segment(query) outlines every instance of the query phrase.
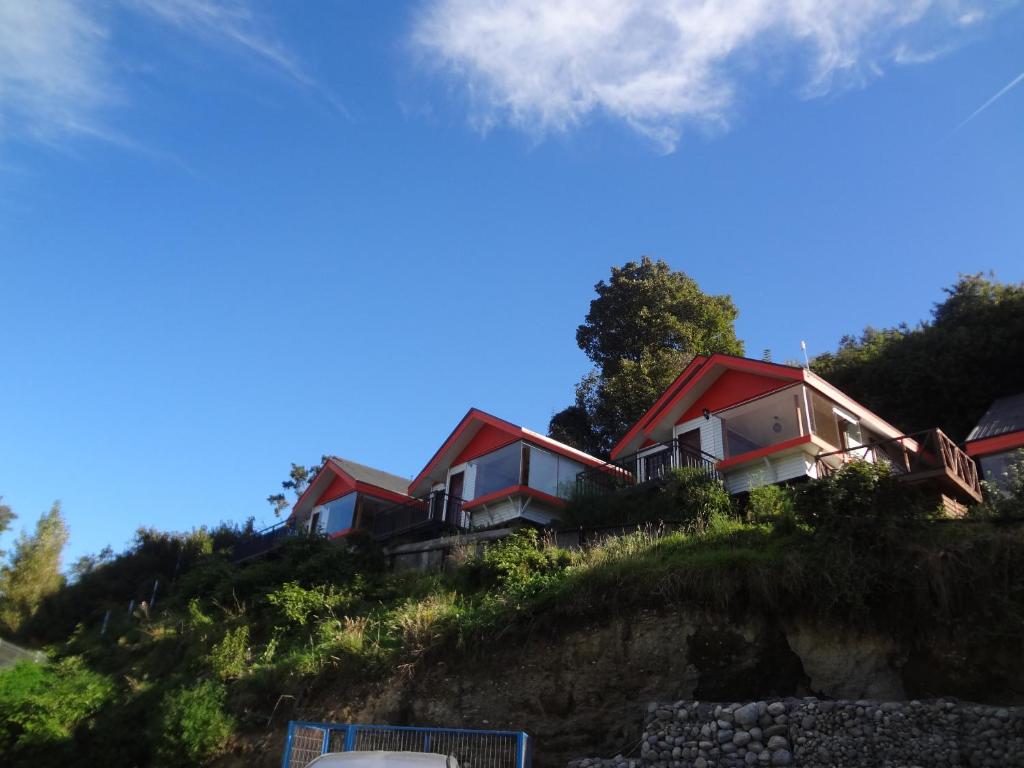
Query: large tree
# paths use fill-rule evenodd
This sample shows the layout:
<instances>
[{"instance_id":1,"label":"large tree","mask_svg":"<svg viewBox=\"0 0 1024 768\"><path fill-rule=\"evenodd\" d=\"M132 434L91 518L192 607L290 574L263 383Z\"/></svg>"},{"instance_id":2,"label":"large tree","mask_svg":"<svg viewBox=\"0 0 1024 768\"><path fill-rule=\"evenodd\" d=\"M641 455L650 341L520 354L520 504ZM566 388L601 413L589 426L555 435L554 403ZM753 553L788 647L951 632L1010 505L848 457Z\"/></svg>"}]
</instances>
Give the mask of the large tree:
<instances>
[{"instance_id":1,"label":"large tree","mask_svg":"<svg viewBox=\"0 0 1024 768\"><path fill-rule=\"evenodd\" d=\"M14 634L21 625L35 613L45 598L57 592L65 582L60 570L61 556L68 537L68 530L61 514L59 502L55 502L49 511L41 516L32 535L23 531L16 541L8 564L0 569L0 629Z\"/></svg>"},{"instance_id":2,"label":"large tree","mask_svg":"<svg viewBox=\"0 0 1024 768\"><path fill-rule=\"evenodd\" d=\"M1024 284L1001 284L990 275L962 275L954 285L944 290L945 298L934 306L931 319L914 327L905 325L880 330L869 327L858 337L844 336L837 351L818 356L811 362L813 370L906 432L939 427L956 440L963 440L995 398L1024 392Z\"/></svg>"},{"instance_id":3,"label":"large tree","mask_svg":"<svg viewBox=\"0 0 1024 768\"><path fill-rule=\"evenodd\" d=\"M300 497L326 463L329 457L324 454L319 464L307 467L300 464L292 463L288 479L280 483L283 489L293 491L296 500ZM267 500L272 507L276 516L280 516L291 504L284 492L268 495Z\"/></svg>"},{"instance_id":4,"label":"large tree","mask_svg":"<svg viewBox=\"0 0 1024 768\"><path fill-rule=\"evenodd\" d=\"M673 271L666 262L645 257L639 261L612 268L610 280L599 282L584 323L577 328L577 343L595 365L577 386L574 404L552 416L549 429L550 436L599 456L606 456L619 438L638 419L695 355L719 352L742 355L743 345L735 336L734 324L737 312L730 295L706 295L692 278L681 271Z\"/></svg>"}]
</instances>

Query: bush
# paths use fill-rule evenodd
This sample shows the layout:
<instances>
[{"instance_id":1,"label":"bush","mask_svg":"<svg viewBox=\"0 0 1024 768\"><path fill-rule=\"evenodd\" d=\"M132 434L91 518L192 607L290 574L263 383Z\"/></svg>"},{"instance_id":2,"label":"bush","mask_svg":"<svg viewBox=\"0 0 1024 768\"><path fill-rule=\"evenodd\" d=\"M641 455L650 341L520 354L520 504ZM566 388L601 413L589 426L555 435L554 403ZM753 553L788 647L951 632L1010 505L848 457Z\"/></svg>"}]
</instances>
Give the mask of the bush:
<instances>
[{"instance_id":1,"label":"bush","mask_svg":"<svg viewBox=\"0 0 1024 768\"><path fill-rule=\"evenodd\" d=\"M88 669L80 657L69 657L55 664L42 664L22 662L0 674L0 753L8 756L53 753L69 743L75 730L113 697L114 688L109 678Z\"/></svg>"},{"instance_id":2,"label":"bush","mask_svg":"<svg viewBox=\"0 0 1024 768\"><path fill-rule=\"evenodd\" d=\"M569 554L561 550L540 548L537 531L531 528L523 528L485 550L476 568L480 583L487 588L492 586L512 595L523 595L534 590L548 577L564 569L569 563Z\"/></svg>"},{"instance_id":3,"label":"bush","mask_svg":"<svg viewBox=\"0 0 1024 768\"><path fill-rule=\"evenodd\" d=\"M278 589L270 593L267 597L268 602L275 607L286 624L295 627L302 627L316 619L324 619L335 616L338 609L343 608L354 601L351 593L343 591L332 585L319 585L308 589L295 582L287 582ZM355 580L355 590L359 590L361 580L358 576Z\"/></svg>"},{"instance_id":4,"label":"bush","mask_svg":"<svg viewBox=\"0 0 1024 768\"><path fill-rule=\"evenodd\" d=\"M713 513L728 515L733 513L731 497L722 482L695 468L681 468L670 471L662 482L628 489L604 496L582 495L570 500L563 516L566 521L579 526L624 526L655 522L677 523L690 525L697 530L704 530Z\"/></svg>"},{"instance_id":5,"label":"bush","mask_svg":"<svg viewBox=\"0 0 1024 768\"><path fill-rule=\"evenodd\" d=\"M210 654L210 663L215 673L223 680L235 679L240 677L248 670L249 656L249 626L243 625L232 630L228 630L221 642L214 647Z\"/></svg>"},{"instance_id":6,"label":"bush","mask_svg":"<svg viewBox=\"0 0 1024 768\"><path fill-rule=\"evenodd\" d=\"M227 693L223 685L212 681L203 681L192 687L179 689L166 695L163 702L160 724L160 755L162 764L169 766L191 766L208 761L223 749L234 727L234 719L222 710Z\"/></svg>"},{"instance_id":7,"label":"bush","mask_svg":"<svg viewBox=\"0 0 1024 768\"><path fill-rule=\"evenodd\" d=\"M900 535L932 514L920 492L894 476L887 465L854 461L825 477L805 483L795 492L794 507L798 519L809 525L821 536L844 539L856 544L871 546Z\"/></svg>"},{"instance_id":8,"label":"bush","mask_svg":"<svg viewBox=\"0 0 1024 768\"><path fill-rule=\"evenodd\" d=\"M764 484L750 489L746 504L746 510L747 518L753 522L764 522L777 520L792 513L794 505L793 498L793 492L789 487L772 484Z\"/></svg>"},{"instance_id":9,"label":"bush","mask_svg":"<svg viewBox=\"0 0 1024 768\"><path fill-rule=\"evenodd\" d=\"M1018 449L1013 455L998 483L983 480L984 501L971 510L972 517L993 518L1014 518L1024 516L1024 449Z\"/></svg>"}]
</instances>

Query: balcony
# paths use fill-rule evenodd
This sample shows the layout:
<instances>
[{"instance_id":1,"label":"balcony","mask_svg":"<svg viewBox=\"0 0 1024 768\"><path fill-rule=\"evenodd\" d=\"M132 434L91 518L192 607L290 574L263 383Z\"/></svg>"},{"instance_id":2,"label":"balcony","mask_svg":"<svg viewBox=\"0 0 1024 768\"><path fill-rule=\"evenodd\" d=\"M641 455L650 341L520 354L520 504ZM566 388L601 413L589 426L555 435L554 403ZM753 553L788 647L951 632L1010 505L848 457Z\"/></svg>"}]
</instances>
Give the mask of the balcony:
<instances>
[{"instance_id":1,"label":"balcony","mask_svg":"<svg viewBox=\"0 0 1024 768\"><path fill-rule=\"evenodd\" d=\"M818 475L823 477L854 460L888 464L894 474L911 483L921 483L935 487L944 494L959 502L981 501L982 497L978 470L973 460L938 428L851 448L819 454L816 459Z\"/></svg>"},{"instance_id":2,"label":"balcony","mask_svg":"<svg viewBox=\"0 0 1024 768\"><path fill-rule=\"evenodd\" d=\"M583 470L577 474L577 494L582 496L591 495L605 495L625 488L662 481L672 470L684 468L696 469L709 477L720 480L721 476L716 467L717 459L710 454L685 444L676 439L645 448L641 451L612 460L600 466Z\"/></svg>"},{"instance_id":3,"label":"balcony","mask_svg":"<svg viewBox=\"0 0 1024 768\"><path fill-rule=\"evenodd\" d=\"M295 526L291 521L283 521L253 534L252 536L241 540L234 546L231 558L233 562L238 562L262 555L278 547L290 538L300 535L304 532Z\"/></svg>"},{"instance_id":4,"label":"balcony","mask_svg":"<svg viewBox=\"0 0 1024 768\"><path fill-rule=\"evenodd\" d=\"M441 491L435 491L425 497L413 499L387 508L377 512L370 523L370 532L375 539L383 541L405 534L418 533L438 534L465 531L470 528L470 515L464 508L464 501L457 496Z\"/></svg>"}]
</instances>

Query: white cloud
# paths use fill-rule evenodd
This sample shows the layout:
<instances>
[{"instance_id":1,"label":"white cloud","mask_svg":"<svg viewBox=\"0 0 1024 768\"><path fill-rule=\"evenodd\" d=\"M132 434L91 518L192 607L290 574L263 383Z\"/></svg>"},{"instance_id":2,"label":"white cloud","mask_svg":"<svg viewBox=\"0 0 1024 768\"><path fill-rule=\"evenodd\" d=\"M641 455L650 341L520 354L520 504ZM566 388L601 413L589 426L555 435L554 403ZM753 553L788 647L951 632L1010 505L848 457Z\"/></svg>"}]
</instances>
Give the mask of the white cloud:
<instances>
[{"instance_id":1,"label":"white cloud","mask_svg":"<svg viewBox=\"0 0 1024 768\"><path fill-rule=\"evenodd\" d=\"M570 130L596 111L622 120L669 152L674 148L685 125L725 125L736 106L739 70L749 72L797 56L807 69L804 93L813 97L831 90L837 82L860 83L879 74L888 63L922 62L935 56L925 51L944 51L954 30L983 18L982 10L964 7L958 0L428 0L413 26L413 44L465 86L474 121L484 129L502 121L537 134Z\"/></svg>"},{"instance_id":2,"label":"white cloud","mask_svg":"<svg viewBox=\"0 0 1024 768\"><path fill-rule=\"evenodd\" d=\"M71 0L0 0L0 137L16 134L50 142L67 133L99 134L101 130L95 119L95 110L112 99L114 93L105 61L107 41L106 29L90 14Z\"/></svg>"},{"instance_id":3,"label":"white cloud","mask_svg":"<svg viewBox=\"0 0 1024 768\"><path fill-rule=\"evenodd\" d=\"M343 112L341 104L306 72L296 57L273 34L269 21L254 14L244 0L121 0L114 7L89 0L0 0L0 140L17 136L52 143L67 135L89 135L113 141L127 147L141 148L137 142L114 131L103 121L104 109L117 102L127 102L128 83L124 80L126 68L118 66L110 36L111 14L120 11L144 16L204 43L233 50L259 59L302 86L316 91Z\"/></svg>"}]
</instances>

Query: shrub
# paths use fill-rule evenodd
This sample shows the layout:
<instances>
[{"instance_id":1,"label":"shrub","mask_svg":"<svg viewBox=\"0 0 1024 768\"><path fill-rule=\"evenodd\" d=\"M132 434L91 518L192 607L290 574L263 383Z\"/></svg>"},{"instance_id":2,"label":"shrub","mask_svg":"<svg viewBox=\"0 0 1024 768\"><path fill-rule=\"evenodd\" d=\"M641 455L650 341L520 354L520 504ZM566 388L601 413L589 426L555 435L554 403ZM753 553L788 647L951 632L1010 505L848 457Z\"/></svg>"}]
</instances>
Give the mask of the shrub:
<instances>
[{"instance_id":1,"label":"shrub","mask_svg":"<svg viewBox=\"0 0 1024 768\"><path fill-rule=\"evenodd\" d=\"M108 678L87 668L80 657L69 657L55 664L20 663L0 674L0 755L26 755L44 751L51 752L70 740L76 728L112 698L115 689Z\"/></svg>"},{"instance_id":2,"label":"shrub","mask_svg":"<svg viewBox=\"0 0 1024 768\"><path fill-rule=\"evenodd\" d=\"M163 702L160 721L160 751L161 764L169 766L191 766L208 761L223 749L234 727L234 719L222 710L227 692L222 684L212 681L203 681L192 687L179 689L166 695Z\"/></svg>"},{"instance_id":3,"label":"shrub","mask_svg":"<svg viewBox=\"0 0 1024 768\"><path fill-rule=\"evenodd\" d=\"M1024 449L1016 450L998 482L983 481L984 502L971 509L972 517L995 518L1011 518L1024 516Z\"/></svg>"},{"instance_id":4,"label":"shrub","mask_svg":"<svg viewBox=\"0 0 1024 768\"><path fill-rule=\"evenodd\" d=\"M872 546L904 532L927 517L931 513L919 491L898 479L887 465L854 461L825 477L805 483L796 492L794 506L798 519L812 527L820 536L841 538L856 544Z\"/></svg>"},{"instance_id":5,"label":"shrub","mask_svg":"<svg viewBox=\"0 0 1024 768\"><path fill-rule=\"evenodd\" d=\"M776 520L793 513L793 492L789 487L772 484L763 484L750 489L746 504L746 512L748 519L754 522L763 522Z\"/></svg>"},{"instance_id":6,"label":"shrub","mask_svg":"<svg viewBox=\"0 0 1024 768\"><path fill-rule=\"evenodd\" d=\"M332 585L322 585L306 588L293 581L284 584L267 596L268 602L275 607L283 620L291 626L301 627L316 619L325 619L336 615L337 610L346 606L353 601L352 594L341 590ZM357 576L354 587L358 591L361 586L361 579Z\"/></svg>"},{"instance_id":7,"label":"shrub","mask_svg":"<svg viewBox=\"0 0 1024 768\"><path fill-rule=\"evenodd\" d=\"M249 659L249 626L243 625L232 630L228 630L222 640L212 650L210 654L210 663L215 673L223 680L228 680L240 677L247 671Z\"/></svg>"},{"instance_id":8,"label":"shrub","mask_svg":"<svg viewBox=\"0 0 1024 768\"><path fill-rule=\"evenodd\" d=\"M623 490L605 496L583 495L570 499L563 516L567 521L580 526L625 526L653 522L679 523L689 525L698 530L703 530L714 513L732 514L732 500L723 483L694 468L681 468L670 471L662 482Z\"/></svg>"},{"instance_id":9,"label":"shrub","mask_svg":"<svg viewBox=\"0 0 1024 768\"><path fill-rule=\"evenodd\" d=\"M569 563L568 554L560 550L540 547L536 529L523 528L486 549L479 561L478 575L484 586L494 586L507 593L521 595L534 590L546 577L564 569Z\"/></svg>"}]
</instances>

